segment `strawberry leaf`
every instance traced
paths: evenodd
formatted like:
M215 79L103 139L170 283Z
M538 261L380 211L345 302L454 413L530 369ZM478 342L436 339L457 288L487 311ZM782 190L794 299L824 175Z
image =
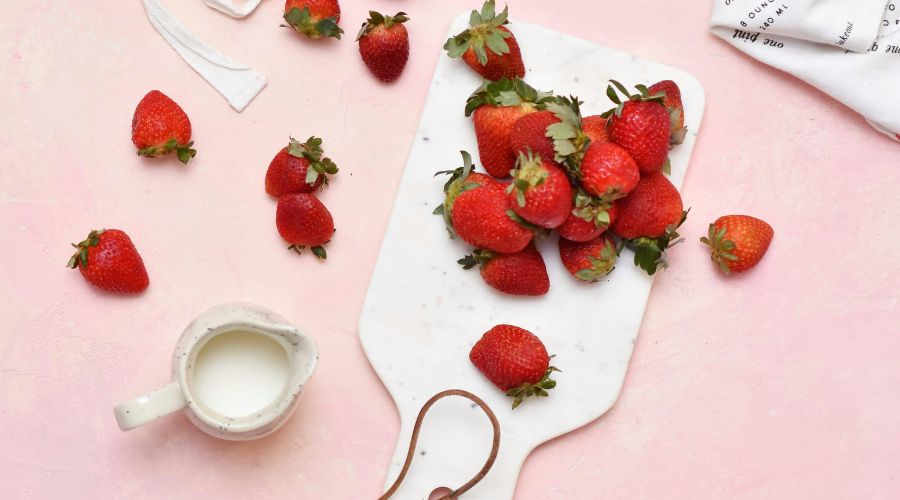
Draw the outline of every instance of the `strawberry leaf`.
M315 247L311 247L311 250L316 257L321 260L325 260L327 257L326 250L321 246L313 246Z
M659 268L668 268L668 263L666 256L667 250L673 246L683 241L677 230L686 220L689 210L684 211L679 222L668 227L666 233L658 238L640 237L628 241L626 245L634 251L634 260L635 264L645 270L651 276L655 274Z

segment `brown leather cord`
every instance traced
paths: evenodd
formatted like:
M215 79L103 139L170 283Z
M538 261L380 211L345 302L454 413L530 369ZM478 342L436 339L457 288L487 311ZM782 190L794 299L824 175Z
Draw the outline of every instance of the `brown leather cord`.
M420 411L416 420L405 462L397 478L390 488L378 500L387 500L395 493L406 476L414 456L419 433L425 416L429 409L439 400L448 396L460 396L471 400L483 410L490 420L493 430L493 439L491 451L487 460L482 468L474 477L464 484L438 500L454 500L480 482L486 475L496 460L499 449L500 439L500 430L499 423L495 414L485 402L470 392L457 389L452 389L438 393L426 402Z

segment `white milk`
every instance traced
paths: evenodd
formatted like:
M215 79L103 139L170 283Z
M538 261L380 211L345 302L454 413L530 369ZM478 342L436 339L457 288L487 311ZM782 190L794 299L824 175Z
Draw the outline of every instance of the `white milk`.
M202 347L195 361L193 375L193 391L197 399L214 411L222 415L235 418L247 416L259 411L281 397L290 376L289 360L286 351L280 343L267 335L244 331L232 331L217 335Z

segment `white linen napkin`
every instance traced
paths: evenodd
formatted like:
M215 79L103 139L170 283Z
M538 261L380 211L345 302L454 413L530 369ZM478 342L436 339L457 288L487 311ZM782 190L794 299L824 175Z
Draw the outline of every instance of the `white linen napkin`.
M214 49L206 45L191 33L160 4L158 0L143 0L144 7L151 23L160 34L191 67L224 96L231 106L238 112L242 111L249 103L265 86L267 82L265 77L248 66L229 59ZM250 1L245 7L254 3Z
M872 126L900 142L900 0L714 0L710 21L713 33L753 58L794 75L816 87L863 115Z

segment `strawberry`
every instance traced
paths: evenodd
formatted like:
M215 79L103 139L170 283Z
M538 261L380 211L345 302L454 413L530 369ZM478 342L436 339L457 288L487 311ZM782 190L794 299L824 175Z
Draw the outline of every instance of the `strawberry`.
M196 154L196 150L190 148L194 144L191 140L192 130L189 118L180 106L167 96L158 90L152 90L144 96L135 109L132 122L132 141L138 149L137 154L141 156L154 157L175 153L181 162L187 164Z
M609 141L607 130L608 119L598 115L592 115L582 118L582 128L585 134L593 144L605 142Z
M635 264L641 267L651 275L655 273L659 266L666 267L665 250L681 241L676 230L684 221L687 215L683 208L681 196L666 176L659 172L643 176L629 196L618 201L618 215L611 228L615 233L629 240L628 246L635 251Z
M670 117L670 144L675 145L683 143L688 129L684 125L684 108L682 102L680 89L674 81L668 80L664 80L649 87L649 92L651 95L662 94L664 95L662 103L668 112Z
M445 195L445 200L433 210L433 214L442 216L451 238L455 237L450 219L450 210L445 209L450 203L461 191L464 184L468 188L475 186L482 186L486 185L496 187L505 188L506 184L499 181L488 175L477 172L471 172L473 166L471 162L471 157L467 152L461 151L464 161L464 166L451 170L438 171L435 175L450 175L443 188Z
M593 240L585 242L574 242L563 238L559 238L559 250L562 263L571 274L580 280L590 282L594 282L610 273L614 268L618 255L618 251L615 241L607 234Z
M447 40L444 47L451 58L461 57L474 71L486 79L495 81L504 78L522 78L526 74L518 43L514 36L504 25L508 23L508 6L499 15L495 14L495 0L487 0L480 11L473 10L470 17L470 28Z
M329 242L335 230L332 216L326 207L313 194L303 193L290 193L279 198L276 211L276 224L278 231L282 238L290 244L289 249L301 253L302 248L310 247L315 256L320 259L326 259L326 252L323 245Z
M564 171L551 162L529 153L520 153L516 168L513 172L513 182L505 189L509 196L509 204L514 212L527 221L543 228L553 228L559 226L566 220L572 209L573 191L569 180Z
M547 135L547 128L552 125L561 122L551 111L543 110L521 116L514 124L509 136L509 145L511 150L516 157L520 154L530 151L542 158L555 160L555 153L553 141Z
M578 173L582 188L589 194L610 201L624 197L634 189L640 178L640 172L637 164L627 150L611 142L603 142L599 143L593 143L588 147Z
M518 78L511 79L503 78L495 82L486 82L481 86L468 98L465 111L467 117L472 115L480 159L486 171L497 178L506 178L515 166L517 155L511 150L509 138L517 120L523 116L535 112L539 104L549 97L549 93L539 92Z
M486 250L478 249L457 262L467 270L477 265L480 267L480 273L484 281L494 289L511 295L532 296L538 296L546 294L549 290L550 284L544 260L533 244L529 244L525 249L520 252L511 254L500 254Z
M548 397L547 390L553 389L557 383L550 378L552 372L560 370L549 365L550 358L545 347L538 337L526 330L512 325L501 324L489 329L473 347L469 356L472 363L497 387L506 392L507 396L514 398L512 409L517 408L527 397Z
M682 215L683 205L681 197L677 190L667 177L658 172L642 177L628 197L619 201L619 209L618 216L612 227L613 231L617 234L627 239L642 237L656 238L665 234L668 227L678 222Z
M287 147L281 149L272 160L266 173L265 184L266 191L269 195L277 197L291 193L303 193L314 192L324 183L328 182L327 174L334 174L338 173L338 168L331 159L323 156L322 139L315 137L310 137L305 144L291 138Z
M537 228L524 221L513 211L509 209L507 197L503 184L483 175L480 182L469 182L472 166L471 155L462 151L464 166L453 171L446 171L438 173L451 173L451 177L444 187L446 201L433 212L443 215L451 236L457 235L472 246L502 253L515 253L524 249L532 239Z
M409 54L409 39L407 30L403 24L410 19L405 13L400 12L392 16L386 16L374 11L369 11L369 18L362 26L357 38L360 54L364 62L371 72L380 80L386 82L392 82L400 76L407 62Z
M149 286L149 278L142 259L128 235L121 230L113 229L92 230L85 240L77 244L72 244L77 250L66 265L71 268L78 268L85 279L93 285L108 292L131 294L140 293Z
M663 95L650 95L646 86L638 85L639 94L629 95L624 86L613 79L612 84L608 87L607 94L617 107L601 116L609 117L608 131L610 140L628 150L638 164L641 174L648 174L662 170L667 174L670 168L668 158L670 131L670 118L666 108L662 105ZM617 94L614 87L620 90L627 97L623 103Z
M702 237L700 241L710 246L712 250L711 259L721 271L726 274L743 272L755 266L765 254L774 235L773 228L765 221L746 215L727 215L719 218L709 226L708 237Z
M568 216L565 222L556 229L561 237L574 242L587 242L603 234L616 219L618 207L615 203L605 202L591 196L580 190L575 196L575 208Z
M284 10L284 19L290 27L294 28L297 32L309 38L314 39L325 37L332 37L340 39L343 31L338 25L341 13L339 4L337 0L286 0Z

